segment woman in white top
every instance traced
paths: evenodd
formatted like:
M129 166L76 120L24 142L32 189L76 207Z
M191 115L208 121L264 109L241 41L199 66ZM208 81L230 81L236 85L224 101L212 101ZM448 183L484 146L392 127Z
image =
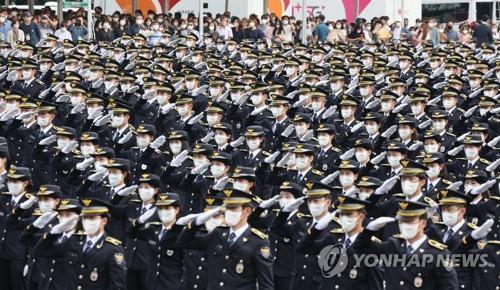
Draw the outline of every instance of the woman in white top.
M19 20L15 19L13 19L12 22L12 26L10 30L8 31L7 36L7 42L13 44L14 44L19 41L22 42L26 41L25 40L25 37L24 32L20 29L19 28Z

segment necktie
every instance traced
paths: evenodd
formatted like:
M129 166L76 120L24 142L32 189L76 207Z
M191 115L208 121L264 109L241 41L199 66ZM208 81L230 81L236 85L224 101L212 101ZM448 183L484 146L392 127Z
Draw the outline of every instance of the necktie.
M90 240L88 240L85 245L84 252L85 253L87 253L92 247L92 241Z
M147 207L142 207L141 211L141 215L145 213L147 209L145 208Z
M352 242L351 241L348 237L345 241L345 248L349 248Z
M434 188L434 184L431 182L429 182L428 191L430 191Z
M61 243L63 243L69 239L69 237L65 234L63 234L59 241Z
M412 246L410 245L408 245L407 248L407 254L411 254L413 251L414 250Z
M229 245L231 245L235 242L236 236L236 235L234 232L230 234L228 240Z
M454 232L452 228L449 228L446 232L443 238L444 243L445 242L452 237L452 236Z
M119 135L119 131L118 130L114 133L113 140L116 141L118 139Z
M468 162L467 170L468 169L472 169L473 168L473 164L470 162Z
M278 122L276 120L275 122L272 129L273 133L276 132L278 126Z
M397 174L396 173L395 171L391 171L390 176L391 177L393 177Z
M159 234L159 240L161 240L165 234L166 233L166 229L164 228L162 228Z
M302 174L298 173L297 178L298 181L301 181L303 177Z

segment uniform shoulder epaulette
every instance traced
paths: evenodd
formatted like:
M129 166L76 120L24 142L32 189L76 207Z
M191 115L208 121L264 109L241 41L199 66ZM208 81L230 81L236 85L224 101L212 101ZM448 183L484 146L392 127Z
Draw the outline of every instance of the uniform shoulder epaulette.
M456 135L452 133L448 132L446 132L444 133L452 137L456 137Z
M465 113L465 110L459 107L458 109L457 107L457 110L463 113Z
M402 234L396 234L391 237L393 237L399 239L405 239L400 235Z
M108 236L108 237L105 238L105 241L112 244L116 246L118 246L122 244L122 242L117 239Z
M264 240L268 238L268 236L262 232L257 229L253 228L251 230L253 234L257 235L260 238Z
M26 193L25 196L28 200L29 199L33 197L33 195L29 193Z
M375 236L371 236L371 241L378 243L382 243L382 240L381 240Z
M322 176L325 174L323 172L315 169L314 170L313 168L312 173L318 175Z
M154 149L154 152L158 154L161 154L162 152L162 151L158 149Z
M482 158L479 159L479 160L484 163L488 165L492 163L486 159Z
M307 214L301 213L300 212L296 214L298 218L311 218L312 216Z
M472 223L469 223L467 224L470 228L475 229L479 228L478 227L476 224Z
M342 150L336 147L331 147L332 149L332 151L338 152L342 152L340 151Z
M42 81L38 79L39 80L36 80L37 83L41 85L45 85Z
M160 226L162 225L162 223L158 221L153 221L151 222L147 222L146 225L149 226L149 225Z
M400 193L397 193L392 195L395 197L404 197L404 194Z
M435 205L437 205L436 200L435 202L432 198L425 196L424 199L424 201L428 204L432 206Z
M41 216L42 214L39 208L37 208L33 211L32 215L35 216Z
M274 212L279 212L282 210L278 208L275 208L271 210Z
M500 201L500 197L498 196L489 196L489 199L493 199L497 201Z
M490 240L485 243L490 244L500 245L500 240Z
M458 157L455 159L463 160L467 160L467 158L463 157Z
M448 185L452 185L450 184L454 183L446 179L442 179L442 182Z
M339 224L341 224L341 223L339 218L335 216L335 218L334 216L332 220Z
M330 233L337 234L345 233L343 229L341 228L334 228L336 229L332 229L330 232Z
M79 235L82 236L87 234L82 230L80 230L76 232L72 235Z
M136 146L129 147L133 150L139 150L141 149L137 146Z
M138 199L131 199L130 202L137 203L142 203L142 200Z
M443 250L447 248L447 246L446 245L439 242L435 240L431 239L428 240L429 245L440 250Z

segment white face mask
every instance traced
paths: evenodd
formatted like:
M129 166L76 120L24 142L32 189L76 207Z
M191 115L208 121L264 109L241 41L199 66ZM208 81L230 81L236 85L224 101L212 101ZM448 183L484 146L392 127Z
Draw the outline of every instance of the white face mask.
M19 182L7 182L7 184L8 192L13 195L17 195L23 192L24 191L24 187L23 183Z
M416 79L415 80L416 85L417 84L422 83L426 83L426 79L420 78Z
M381 110L384 112L388 112L392 110L392 105L388 102L382 102L381 105Z
M256 150L260 147L260 143L259 140L255 139L248 139L247 138L246 143L250 151L252 151Z
M141 149L143 149L150 145L150 139L147 137L138 137L136 138L137 146Z
M155 194L155 189L153 188L139 188L138 192L139 194L140 199L144 202L148 201L152 199L154 199L153 198Z
M282 111L280 107L271 107L271 112L273 116L273 117L278 118L276 117L280 116Z
M235 181L234 183L233 181L233 187L234 189L246 192L248 192L247 184L239 181Z
M25 80L29 80L31 77L31 71L23 71L22 73L24 81Z
M387 160L390 166L394 168L396 168L400 166L400 162L401 158L397 156L387 156Z
M455 105L455 102L452 100L446 99L442 101L443 107L448 110L452 109Z
M213 176L217 178L221 177L224 173L225 169L225 166L223 165L211 165L210 170L210 171Z
M354 176L350 175L340 175L339 178L340 184L344 187L348 187L352 185L353 185L354 181Z
M214 137L214 139L217 145L222 146L226 144L227 142L227 137L224 135L220 134L216 134Z
M57 141L57 145L58 149L61 149L69 143L70 141L66 139L62 139L58 138Z
M287 67L285 70L286 74L286 76L290 77L291 76L295 73L295 68L291 67Z
M318 217L324 212L325 208L324 204L320 203L309 203L308 206L310 212L313 217L316 218Z
M157 95L157 101L160 105L164 105L167 101L168 97L167 95Z
M223 221L222 219L218 219L212 218L205 222L205 227L209 233L210 232L213 231L216 227L221 226L221 225Z
M442 213L442 217L443 223L449 227L453 227L457 222L458 218L458 211L454 212L443 211Z
M176 109L180 116L184 117L188 115L189 112L188 111L187 107L183 106L179 106L181 107L176 107Z
M469 83L470 87L474 89L475 88L477 88L480 84L480 80L470 80Z
M94 165L96 171L99 172L103 172L107 171L107 168L105 167L107 164L107 162L96 162Z
M479 110L480 116L484 116L485 115L489 112L489 108L485 109L481 108Z
M417 190L419 185L419 183L406 180L402 181L401 180L401 184L402 190L404 195L409 196L413 195Z
M433 123L433 127L435 131L440 132L444 130L445 130L446 124L447 123L443 120L444 121L434 121Z
M38 206L42 214L45 213L50 212L54 210L56 206L55 202L51 200L42 200L38 202Z
M171 150L171 152L175 155L179 154L181 152L182 148L182 143L170 143L169 146Z
M388 61L389 63L396 62L399 60L398 56L393 55L389 55L391 56L388 56Z
M295 198L280 198L279 200L279 204L280 208L282 208L289 204L290 204L290 203L295 201Z
M225 213L225 221L227 225L231 227L234 226L239 223L240 219L241 219L242 211L226 210Z
M375 135L378 131L378 126L376 125L371 124L369 125L365 125L365 128L367 132L370 136L373 135Z
M261 96L259 95L252 95L251 97L251 101L254 106L260 104L261 102Z
M89 219L83 218L82 221L82 225L84 230L87 234L92 236L98 233L101 220L99 219Z
M299 126L295 126L295 130L297 135L300 136L304 135L306 133L307 129L306 125L301 125Z
M123 92L128 92L126 91L130 88L130 84L121 84L120 87Z
M483 92L484 96L491 97L493 97L495 95L493 90L488 90Z
M433 145L425 145L424 148L427 154L428 153L437 153L439 150L439 145L435 144L431 144Z
M220 89L218 88L210 88L209 90L210 96L214 97L219 95Z
M471 190L477 187L476 185L470 184L466 184L465 183L464 188L465 193L470 193Z
M444 72L444 76L447 78L453 74L453 71L451 70L445 70Z
M369 94L369 89L367 88L360 88L359 91L361 96L364 97L368 96Z
M123 178L122 175L123 174L117 173L119 174L114 173L110 173L108 176L108 180L111 186L114 187L118 186L121 182Z
M205 160L205 159L198 158L194 158L193 160L194 168L195 168L207 163Z
M338 84L336 83L332 83L331 86L331 88L333 92L337 92L343 88Z
M95 72L90 72L89 75L89 80L92 81L96 80L98 76L99 75Z
M73 106L76 106L82 103L82 99L79 97L70 97L70 101Z
M347 119L351 117L352 113L352 110L349 108L341 108L341 114L343 118L343 119Z
M195 85L195 82L193 81L186 81L185 83L186 89L190 91L194 89Z
M355 156L358 162L360 163L364 163L368 161L370 157L367 151L357 151L359 152L355 152Z
M84 157L88 157L95 152L95 149L93 145L84 145L86 146L81 146L80 149L81 152Z
M349 68L349 73L351 77L353 77L357 75L358 73L358 69L356 68Z
M6 103L6 110L9 111L17 110L17 104L15 103Z
M218 123L218 117L214 115L207 115L206 119L209 126L213 126Z
M358 194L359 199L363 200L367 200L370 197L371 193L367 192L361 192L361 190Z
M347 233L351 231L355 228L357 220L357 218L353 218L345 215L341 215L340 218L340 223L343 230Z
M321 61L322 60L322 56L320 55L314 55L312 58L312 62L317 63Z
M399 129L398 132L400 137L404 140L410 138L411 133L411 129Z
M476 148L472 148L468 147L469 148L465 148L464 151L467 158L471 160L475 159L478 155L478 150Z
M322 103L320 102L312 102L311 104L311 108L316 112L321 110L322 108Z
M422 111L421 108L421 106L419 105L411 105L411 109L412 113L416 116L420 115Z
M399 228L401 235L405 240L409 240L413 238L417 235L418 231L418 222L417 224L399 223Z
M163 223L170 223L174 220L176 216L175 211L174 209L158 209L157 211L159 218L162 222Z
M297 169L302 170L302 171L307 169L309 166L308 158L306 157L297 157L295 160L295 164L297 167Z
M122 115L118 115L120 116L113 116L112 119L112 124L111 122L112 127L118 128L118 127L122 126L125 120L124 116Z
M434 178L438 176L439 176L440 172L440 170L438 166L433 166L428 168L430 169L426 171L427 176L430 178Z
M329 136L321 135L317 137L318 141L318 143L321 147L325 147L329 145L330 145L331 141L330 143L330 138Z
M110 91L114 86L113 82L105 82L104 85L105 85L105 89L108 91Z

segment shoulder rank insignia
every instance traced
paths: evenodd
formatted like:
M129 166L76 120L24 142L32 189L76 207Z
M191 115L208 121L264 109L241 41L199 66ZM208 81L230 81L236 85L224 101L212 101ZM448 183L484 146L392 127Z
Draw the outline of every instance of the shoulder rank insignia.
M431 245L431 246L440 250L443 250L447 248L447 246L446 245L439 242L435 240L431 239L428 240L429 245Z
M121 241L117 240L117 239L110 237L106 237L105 240L107 242L117 246L121 245Z
M321 176L325 174L321 171L314 169L313 168L312 173L317 175L321 175Z
M393 237L399 239L403 239L403 238L400 234L396 234L394 235L393 236Z
M480 158L480 161L488 165L492 163L491 162L483 158Z
M467 224L470 228L475 229L479 228L478 227L476 224L472 223L469 223Z
M488 244L500 245L500 240L489 240L491 241L487 241L487 245Z
M253 234L257 235L260 238L264 240L268 238L268 236L262 232L254 228L251 229L251 230Z
M372 236L371 239L371 241L378 243L382 243L382 241L378 238L376 236Z
M345 233L344 232L342 228L334 228L336 229L332 229L330 232L330 233L335 234Z

